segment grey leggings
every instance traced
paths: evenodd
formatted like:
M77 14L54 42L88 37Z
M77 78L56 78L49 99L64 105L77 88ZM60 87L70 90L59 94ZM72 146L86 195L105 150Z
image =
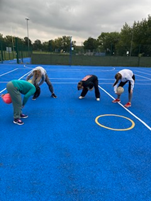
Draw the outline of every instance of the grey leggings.
M6 87L8 92L10 95L12 100L14 115L14 119L20 118L20 116L22 112L22 100L21 95L17 88L15 87L11 81L9 82L8 82Z
M47 84L51 93L53 93L54 92L53 87L51 83L47 74L45 76L45 81Z

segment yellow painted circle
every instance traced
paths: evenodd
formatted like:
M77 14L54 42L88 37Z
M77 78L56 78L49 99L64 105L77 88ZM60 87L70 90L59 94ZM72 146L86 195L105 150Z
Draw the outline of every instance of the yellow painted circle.
M95 120L96 124L97 124L102 127L110 130L119 131L124 131L131 130L135 125L134 121L129 118L128 118L124 116L112 114L103 114L105 115L101 115L97 116ZM124 118L130 121L132 124L129 128L122 129L118 129L114 128L116 129L108 127L103 125L98 122L98 120L100 117L104 117L105 116L114 116Z

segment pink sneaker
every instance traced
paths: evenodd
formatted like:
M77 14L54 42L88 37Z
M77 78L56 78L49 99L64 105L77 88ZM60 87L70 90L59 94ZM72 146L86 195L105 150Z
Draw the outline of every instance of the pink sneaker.
M17 118L18 119L14 119L13 123L15 124L22 125L25 123L23 122L19 119Z
M116 103L120 102L120 99L116 99L112 101L112 103Z
M28 118L28 115L24 114L21 114L20 117L23 118Z
M123 106L127 107L125 108L131 107L131 103L129 102Z

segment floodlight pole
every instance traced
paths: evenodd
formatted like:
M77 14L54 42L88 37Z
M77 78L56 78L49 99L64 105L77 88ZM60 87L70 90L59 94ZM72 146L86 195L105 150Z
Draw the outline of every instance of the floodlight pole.
M25 18L25 19L27 22L27 32L28 44L28 57L29 55L29 35L28 24L29 18Z
M69 64L71 67L72 61L72 36L70 36L70 46L69 59Z
M132 54L133 39L133 33L134 35L133 31L133 27L132 29L132 34L131 38L130 51L130 58Z

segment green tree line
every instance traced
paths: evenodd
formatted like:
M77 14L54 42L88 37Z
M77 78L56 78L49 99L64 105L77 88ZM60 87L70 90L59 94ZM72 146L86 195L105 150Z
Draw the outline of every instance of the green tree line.
M149 14L147 19L142 19L142 21L138 22L134 21L133 26L129 26L126 22L123 26L120 32L103 32L96 38L89 37L88 39L84 41L82 46L78 46L76 45L76 41L72 41L72 38L69 36L63 36L58 38L54 40L50 40L42 43L41 40L37 39L32 44L32 41L26 37L24 39L18 38L18 42L19 46L22 46L27 47L28 45L28 39L29 41L30 48L34 51L55 52L62 52L66 53L71 51L71 49L75 51L75 52L92 53L103 53L106 55L116 55L125 56L123 55L132 56L151 56L151 17ZM0 39L5 47L15 47L14 40L13 36L8 36L4 37L1 33L0 35Z

